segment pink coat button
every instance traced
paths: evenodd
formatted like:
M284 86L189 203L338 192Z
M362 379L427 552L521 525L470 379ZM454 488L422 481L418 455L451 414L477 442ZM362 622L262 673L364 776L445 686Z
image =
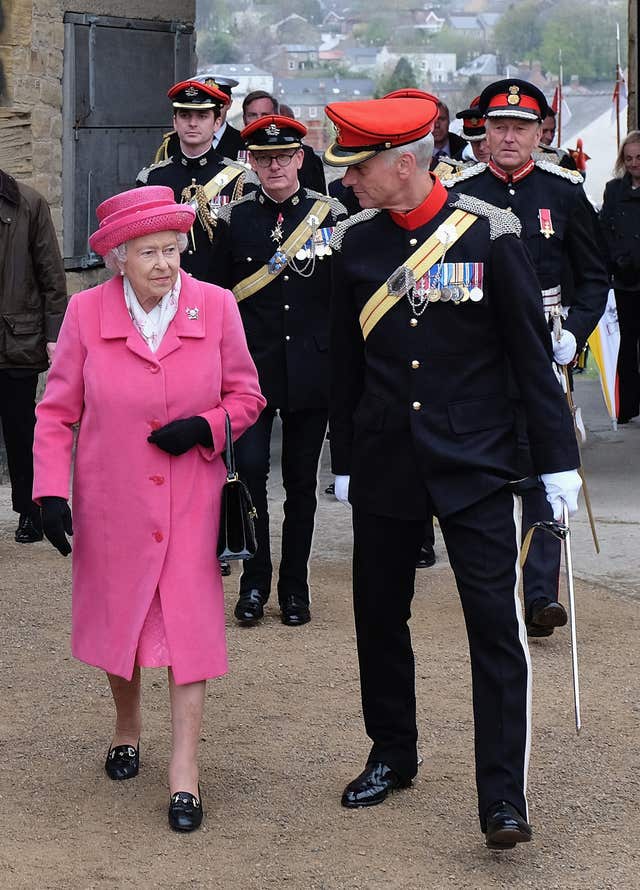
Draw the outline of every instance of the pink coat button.
M148 368L151 373L155 374L159 372L161 368L157 365L150 365Z
M149 420L149 425L152 430L158 430L161 426L162 425L160 421L155 419L154 419L150 421Z
M154 531L156 532L153 532L153 537L155 541L159 543L163 541L164 536L163 536L162 532L158 531Z
M165 480L165 477L161 475L153 475L148 478L156 485L160 485L164 484Z

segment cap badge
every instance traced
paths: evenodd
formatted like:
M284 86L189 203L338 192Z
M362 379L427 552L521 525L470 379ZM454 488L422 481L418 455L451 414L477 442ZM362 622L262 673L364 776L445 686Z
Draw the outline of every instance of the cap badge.
M511 85L509 88L509 94L507 98L508 104L512 105L516 105L520 104L519 86L515 85Z
M205 86L218 89L219 87L218 83L212 78L208 78L204 80L204 84Z
M199 92L198 89L192 86L189 86L189 87L185 89L185 96L189 97L190 98L197 96Z
M273 121L265 130L265 134L268 136L277 136L280 134L280 130Z
M335 138L337 142L340 142L341 136L341 131L339 127L339 126L332 122Z

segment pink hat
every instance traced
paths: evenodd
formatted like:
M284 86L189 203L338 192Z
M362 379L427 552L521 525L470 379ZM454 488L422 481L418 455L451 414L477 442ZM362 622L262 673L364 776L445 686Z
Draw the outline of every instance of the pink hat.
M103 256L111 249L133 239L156 232L171 231L188 232L195 219L195 211L189 204L176 204L173 191L169 186L145 186L126 191L107 199L97 207L96 212L100 228L89 237L89 245L94 252Z

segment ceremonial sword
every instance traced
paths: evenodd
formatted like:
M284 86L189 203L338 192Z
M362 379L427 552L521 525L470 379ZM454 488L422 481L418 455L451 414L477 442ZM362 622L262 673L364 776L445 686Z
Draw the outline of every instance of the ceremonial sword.
M535 531L539 529L552 534L563 542L567 588L569 613L572 671L576 733L580 734L581 724L580 698L577 645L575 595L573 577L573 567L570 537L569 516L567 504L562 500L562 521L550 520L534 522L527 532L522 547L520 559L520 565L523 567L527 557L532 537Z

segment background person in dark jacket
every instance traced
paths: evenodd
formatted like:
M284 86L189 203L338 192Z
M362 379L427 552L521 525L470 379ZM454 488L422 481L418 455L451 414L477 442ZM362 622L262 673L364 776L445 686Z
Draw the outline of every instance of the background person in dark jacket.
M47 202L37 191L16 182L10 175L0 170L0 416L6 448L12 494L12 507L20 517L14 540L19 543L31 543L42 539L39 509L32 501L33 467L32 455L36 389L39 373L47 368L53 353L67 303L66 281L57 239Z
M614 169L615 178L606 183L600 218L607 249L609 268L615 293L620 332L620 346L618 360L619 394L618 423L626 423L640 413L640 382L639 359L640 337L640 131L636 130L630 132L622 142Z

